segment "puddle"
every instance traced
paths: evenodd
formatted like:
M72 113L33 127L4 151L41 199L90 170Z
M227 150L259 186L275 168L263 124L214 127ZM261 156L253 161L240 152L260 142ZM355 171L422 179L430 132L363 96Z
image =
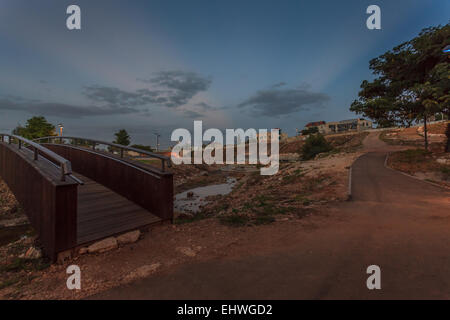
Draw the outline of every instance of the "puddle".
M236 178L227 178L227 182L222 184L211 185L207 186L194 188L178 194L176 195L174 203L174 210L179 212L186 213L196 213L200 211L200 207L208 203L206 197L210 196L221 195L225 195L231 192L236 182ZM193 193L192 197L188 197L188 193Z

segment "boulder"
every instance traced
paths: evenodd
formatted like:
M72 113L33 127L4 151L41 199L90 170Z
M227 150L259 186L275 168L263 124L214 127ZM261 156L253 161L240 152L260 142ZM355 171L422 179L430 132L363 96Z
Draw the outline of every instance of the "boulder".
M119 236L116 238L119 245L120 244L126 244L133 243L139 240L141 233L139 230L135 230L135 231L128 232Z
M104 252L109 251L118 247L118 245L117 240L113 237L109 237L93 244L88 247L88 252L91 253L100 253Z

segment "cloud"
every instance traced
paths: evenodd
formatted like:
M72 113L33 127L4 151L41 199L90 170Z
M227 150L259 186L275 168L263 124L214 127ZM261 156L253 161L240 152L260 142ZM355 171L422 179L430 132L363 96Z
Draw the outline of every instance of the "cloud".
M174 71L157 72L151 79L136 79L139 81L151 85L151 87L136 90L132 92L113 87L99 86L97 85L84 87L84 94L90 101L112 107L121 106L135 107L150 104L154 104L171 108L178 108L188 103L195 95L208 89L212 81L210 78L203 77L194 72Z
M285 82L281 82L277 83L271 86L271 88L277 88L287 85L287 83Z
M204 77L194 72L176 71L165 71L156 73L155 76L149 79L138 79L139 81L150 84L159 89L156 91L151 91L156 93L159 105L160 104L170 108L177 107L187 104L189 100L199 93L208 90L212 82L211 77Z
M140 112L141 111L127 106L123 107L113 107L109 106L105 107L93 106L82 106L53 102L43 102L35 100L26 100L22 98L2 98L0 101L0 110L6 110L23 111L39 115L54 116L76 118L80 118L88 116L104 116L120 114L127 114Z
M140 89L135 92L131 92L125 91L114 87L96 86L88 86L84 87L84 95L89 99L94 102L101 103L107 105L111 107L123 106L132 107L140 106L148 104L157 102L158 93L145 89Z
M310 106L322 107L325 102L329 101L329 96L323 93L311 92L307 86L303 86L291 89L287 88L280 89L281 84L284 86L284 83L280 83L276 87L272 86L270 89L260 90L253 96L238 105L238 108L245 108L254 115L259 116L275 117L294 113L303 110L309 110Z

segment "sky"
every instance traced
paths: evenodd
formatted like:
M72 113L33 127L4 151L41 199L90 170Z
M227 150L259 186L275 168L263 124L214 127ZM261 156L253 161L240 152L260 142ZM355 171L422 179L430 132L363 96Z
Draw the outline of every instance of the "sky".
M246 128L265 129L278 128L292 136L309 121L335 121L358 117L348 109L357 96L361 82L374 78L369 69L369 61L397 45L414 37L425 27L448 24L450 17L450 0L345 1L231 0L161 0L133 1L105 0L42 0L38 1L0 0L0 132L8 132L34 115L43 115L53 124L64 124L64 135L112 141L116 131L123 128L129 132L133 143L155 145L155 133L161 134L162 145L169 145L171 132L178 127L193 130L193 120L203 120L203 128ZM66 26L66 9L71 3L81 7L81 30L68 30ZM366 8L373 3L381 8L381 30L369 30L366 26Z

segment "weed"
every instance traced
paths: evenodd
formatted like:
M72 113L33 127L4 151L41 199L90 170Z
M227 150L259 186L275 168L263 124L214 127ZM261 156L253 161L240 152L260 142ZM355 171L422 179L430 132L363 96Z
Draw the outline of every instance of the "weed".
M273 216L269 215L258 215L254 220L254 224L257 225L261 225L273 223L275 220L275 218Z
M219 218L220 222L223 224L230 226L237 227L246 225L249 221L249 218L246 216L238 214L232 214L234 215L223 216Z
M17 278L11 278L13 279L8 279L4 281L0 282L0 290L4 288L8 287L15 284L19 282L19 279Z
M49 267L50 263L44 259L33 259L15 258L12 262L6 265L0 267L0 272L18 272L23 270L26 271L40 271L45 269Z

